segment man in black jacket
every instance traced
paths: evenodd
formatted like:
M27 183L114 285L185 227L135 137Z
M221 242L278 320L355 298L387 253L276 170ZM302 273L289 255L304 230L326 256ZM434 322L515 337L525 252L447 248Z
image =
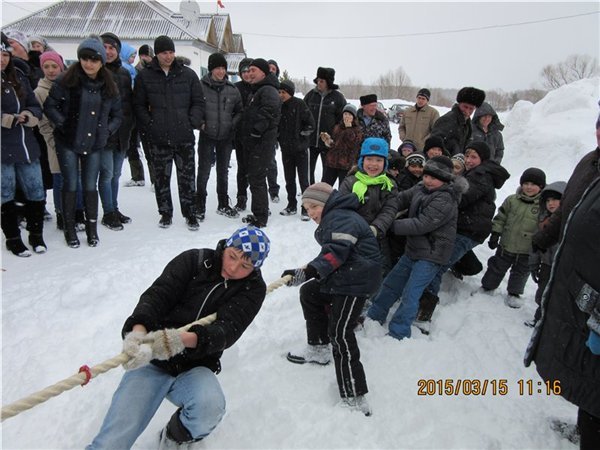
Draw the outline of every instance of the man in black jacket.
M240 121L235 132L234 143L236 154L237 171L236 175L237 187L237 201L234 208L238 211L245 211L247 203L247 194L248 184L243 147L243 142L241 138L241 121ZM244 58L239 62L238 69L238 73L241 79L234 84L239 91L241 96L243 109L245 108L248 99L252 92L252 88L250 82L250 77L249 68L252 58Z
M280 120L281 108L281 101L278 95L279 83L274 74L270 73L267 61L261 58L253 59L249 67L250 79L252 91L244 110L241 127L241 138L243 142L245 164L247 169L249 186L252 194L251 214L244 218L244 222L260 227L266 226L268 219L268 193L266 181L268 164L274 153L277 136L277 128Z
M220 422L225 412L225 397L216 376L221 371L220 358L224 350L232 346L241 336L260 310L266 294L266 286L260 271L270 249L270 241L263 231L253 227L244 227L237 230L229 239L220 241L215 249L193 249L183 252L168 263L163 272L142 295L138 304L124 325L122 333L124 337L123 351L131 357L124 365L127 371L121 381L99 432L87 449L105 449L130 448L149 423L165 398L179 406L162 432L160 448L175 448L176 444L191 443L206 437ZM216 312L216 319L208 325L194 325L184 332L177 329Z
M154 42L155 57L149 67L141 71L136 77L134 91L134 107L140 133L144 133L149 143L155 171L155 193L160 217L159 226L163 229L172 225L173 207L170 188L170 181L173 162L175 162L177 173L180 206L188 228L192 231L198 230L199 226L194 209L195 181L195 140L194 129L200 128L204 103L199 78L193 70L179 63L175 57L175 46L170 37L160 35Z
M119 54L121 50L121 41L114 33L103 33L101 37L107 55L106 66L111 72L118 87L121 100L123 119L122 123L118 131L110 137L106 146L101 152L100 171L98 189L104 213L101 223L111 230L123 230L123 224L130 223L131 219L119 212L117 197L122 166L127 152L134 121L133 116L133 99L131 75L128 70L123 67Z

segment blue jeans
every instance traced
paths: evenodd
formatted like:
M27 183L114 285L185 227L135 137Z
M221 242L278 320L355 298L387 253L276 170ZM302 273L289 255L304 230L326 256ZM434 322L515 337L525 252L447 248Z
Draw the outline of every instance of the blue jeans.
M225 398L216 376L211 370L205 367L196 367L175 377L151 364L139 368L126 372L113 396L112 402L99 432L91 444L86 447L87 450L98 449L116 450L121 449L130 449L151 420L165 397L175 405L182 408L179 419L194 439L207 436L220 422L225 412Z
M379 291L373 299L367 314L371 319L384 323L391 308L397 300L401 300L400 305L394 314L389 324L389 334L396 339L401 339L411 336L411 325L416 317L419 305L419 300L424 290L439 270L441 265L422 260L413 260L404 254L385 278Z
M79 154L57 142L57 154L60 166L61 173L63 176L63 190L66 192L76 192L81 169L81 183L84 192L97 191L97 184L100 167L100 151L96 151L85 155Z
M1 204L14 200L17 183L22 190L27 200L32 201L41 201L45 199L45 192L43 184L41 168L39 160L29 163L23 163L1 164Z
M469 251L480 243L461 234L457 234L452 254L448 263L442 266L430 284L427 290L435 295L438 295L440 289L442 277L445 273Z
M100 152L100 171L99 176L98 189L104 213L106 214L114 211L118 209L118 203L117 199L119 187L119 182L126 153L119 150L115 150L111 148L106 148Z

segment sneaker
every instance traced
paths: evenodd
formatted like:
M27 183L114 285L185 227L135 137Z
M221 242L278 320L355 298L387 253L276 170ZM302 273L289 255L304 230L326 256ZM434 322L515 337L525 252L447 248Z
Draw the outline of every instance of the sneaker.
M329 344L324 344L322 345L307 345L302 349L298 351L292 351L287 354L287 360L293 363L300 364L311 363L321 365L328 365L331 361L331 350Z
M288 206L284 210L280 211L280 215L285 216L289 216L297 214L297 210L296 208L292 208Z
M30 234L28 238L29 243L32 247L35 253L40 254L44 254L47 250L47 246L44 241L43 238L42 234Z
M129 187L136 187L140 186L141 187L145 186L145 180L134 180L132 179L130 180L124 184L124 186Z
M242 218L242 222L256 227L258 228L262 228L266 227L266 223L264 223L258 220L254 215L250 214Z
M195 215L196 218L199 222L203 222L205 219L205 212L196 212Z
M117 209L115 212L119 221L123 224L127 224L132 222L132 220L130 217L126 216L123 214Z
M280 198L279 198L278 194L270 194L271 201L274 203L278 203L280 202Z
M159 223L159 227L164 228L169 228L172 224L172 216L168 214L162 214Z
M20 237L12 238L6 239L6 248L10 251L15 255L19 257L29 257L33 254L27 248L22 241Z
M239 217L239 212L229 206L222 206L217 209L217 214L219 214L229 218L235 218Z
M305 208L303 207L302 206L301 213L301 220L304 221L310 221L310 218Z
M239 212L247 210L246 209L246 200L244 199L238 199L237 204L233 208Z
M524 303L524 301L519 294L511 294L509 293L507 297L505 299L505 304L510 307L513 308L517 309L522 307Z
M199 224L197 219L195 215L191 215L187 217L186 218L186 222L187 228L191 231L198 231L199 229Z
M367 417L372 415L372 411L370 406L365 396L361 395L356 397L347 397L342 399L342 405L350 409L351 410L363 413Z
M102 217L101 224L113 231L119 231L124 229L124 228L116 213L117 212L111 212L106 214Z

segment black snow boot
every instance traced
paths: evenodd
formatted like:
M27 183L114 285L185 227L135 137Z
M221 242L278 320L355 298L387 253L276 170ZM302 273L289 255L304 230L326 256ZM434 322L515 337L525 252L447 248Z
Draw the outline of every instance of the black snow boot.
M85 191L84 196L85 214L86 218L85 229L87 238L87 242L90 247L95 247L99 244L99 239L97 231L98 205L98 192L94 190L95 191Z
M77 248L80 246L80 242L77 236L76 227L76 202L77 192L69 192L62 190L62 210L64 233L66 244L72 248Z
M27 229L29 232L29 236L28 240L35 253L45 253L47 250L47 246L43 239L43 230L45 211L46 213L45 206L46 203L44 199L43 201L28 201L25 205L25 213L27 221Z
M21 239L16 207L14 201L5 202L1 207L1 227L6 238L6 245L7 249L17 256L22 257L27 257L31 256L31 253L24 244Z
M439 302L439 297L427 291L424 291L419 301L419 308L416 320L422 322L430 322L434 311L436 307Z
M160 439L159 450L174 447L170 444L174 443L178 445L182 444L187 444L200 441L203 438L194 438L181 422L179 416L181 409L180 407L172 416L166 426L161 432Z

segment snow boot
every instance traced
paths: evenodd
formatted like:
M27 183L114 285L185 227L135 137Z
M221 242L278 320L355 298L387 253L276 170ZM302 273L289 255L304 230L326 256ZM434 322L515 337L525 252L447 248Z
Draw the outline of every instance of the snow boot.
M90 247L95 247L99 244L99 239L97 231L98 205L98 192L94 190L95 191L88 191L84 192L84 199L86 220L85 229L87 238L87 242Z
M172 224L172 216L169 214L165 214L167 213L163 214L162 214L160 219L159 222L159 227L162 228L169 228Z
M161 450L182 450L185 448L191 448L184 444L190 444L202 440L202 438L193 438L190 433L181 422L179 416L181 409L180 407L171 417L168 423L162 430L160 434L160 439L158 449Z
M368 417L372 415L372 410L365 396L361 395L356 397L350 397L342 398L342 405L348 408L353 411L361 412Z
M119 220L122 224L128 224L132 222L132 219L129 217L123 214L117 209L116 208L115 213Z
M81 245L76 233L76 200L77 192L67 192L63 190L62 193L62 212L64 224L64 234L67 245L72 248L77 248Z
M285 216L289 216L297 214L297 210L295 207L287 206L284 210L280 211L280 215Z
M247 197L245 196L238 196L237 198L237 202L233 209L235 209L240 212L243 211L245 211L247 206Z
M232 208L228 205L224 206L222 206L217 209L217 214L222 215L229 218L235 218L239 217L239 213L236 209Z
M5 202L1 207L1 226L6 238L6 245L7 249L17 256L22 257L27 257L31 256L31 252L26 247L21 239L20 231L17 214L14 201Z
M115 211L104 214L100 223L109 229L115 231L119 231L124 229L122 222L119 219Z
M419 309L415 320L414 325L421 330L422 333L428 335L430 330L430 325L432 316L434 311L436 307L439 302L439 297L427 291L424 291L419 301Z
M287 360L293 363L300 364L311 363L321 365L328 365L331 361L331 349L329 344L315 345L309 345L298 351L292 351L287 354Z
M27 219L27 225L26 227L29 232L29 236L28 240L30 245L32 246L35 253L45 253L47 250L47 246L43 239L43 231L45 208L45 200L41 201L28 201L26 202L24 211Z
M513 308L517 309L522 307L524 303L524 301L519 294L513 294L509 293L505 299L505 304L510 307Z

